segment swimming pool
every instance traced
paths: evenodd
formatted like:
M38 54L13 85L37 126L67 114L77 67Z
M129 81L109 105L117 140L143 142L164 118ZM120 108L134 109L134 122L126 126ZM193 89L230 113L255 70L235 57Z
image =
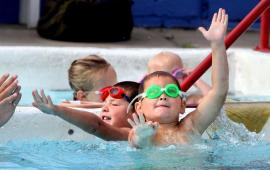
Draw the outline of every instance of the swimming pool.
M67 80L67 68L73 59L95 53L105 57L116 69L119 81L126 80L139 80L145 72L145 67L149 58L161 50L170 50L175 51L181 55L187 66L192 67L198 64L204 56L208 55L209 49L106 49L88 48L16 47L0 47L0 59L3 66L0 70L1 73L7 72L18 74L24 97L11 120L4 126L0 130L0 169L126 169L228 169L232 168L239 169L268 169L270 162L269 144L266 140L269 136L268 131L263 131L258 134L248 132L243 125L234 123L222 114L203 136L203 140L197 143L185 146L172 146L161 148L138 150L130 148L126 142L109 142L103 141L56 117L45 114L34 108L29 106L32 101L31 90L43 88L52 96L53 100L57 103L63 100L72 98L72 94L69 88ZM262 99L262 95L270 94L269 82L264 79L270 71L268 66L270 62L269 56L262 56L256 52L238 49L229 51L230 73L230 92L235 100L250 100L257 101ZM209 72L202 78L209 82L210 78ZM249 71L252 66L256 72ZM258 58L259 62L255 59L254 54ZM98 113L97 109L92 112ZM13 56L8 58L3 56ZM266 96L264 100L269 100Z
M221 139L216 137L214 140L201 140L200 142L189 145L163 147L139 150L130 148L126 142L109 142L103 141L94 137L90 139L78 141L79 140L53 140L43 139L21 140L12 140L0 146L0 168L3 169L232 169L268 169L270 165L270 155L269 151L270 147L269 143L260 141L260 135L250 134L243 130L239 130L237 126L239 132L235 132L226 130L226 138ZM245 132L245 138L240 139L234 135Z

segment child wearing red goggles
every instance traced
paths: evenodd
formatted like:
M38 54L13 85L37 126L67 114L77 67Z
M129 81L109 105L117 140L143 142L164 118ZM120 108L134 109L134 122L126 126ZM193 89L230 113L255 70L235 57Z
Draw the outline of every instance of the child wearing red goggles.
M123 81L125 82L120 82L111 87L104 88L97 92L100 96L103 102L103 106L99 115L92 113L61 106L53 104L49 96L47 98L42 90L40 95L37 91L33 91L33 96L34 100L33 105L34 106L42 111L42 112L58 116L67 121L79 127L89 133L101 138L105 140L127 140L129 132L132 128L126 120L132 118L132 115L126 113L129 103L134 97L138 95L138 90L139 84L135 82L127 81ZM133 106L131 112L135 111Z

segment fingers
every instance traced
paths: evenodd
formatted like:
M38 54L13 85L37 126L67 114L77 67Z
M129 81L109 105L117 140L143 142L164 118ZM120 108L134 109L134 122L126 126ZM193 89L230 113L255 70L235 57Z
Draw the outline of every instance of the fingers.
M17 106L20 100L21 100L22 94L20 93L16 93L18 94L15 100L14 102L13 100L13 105L16 106Z
M136 125L132 120L128 118L127 120L129 124L130 124L132 128L136 126Z
M0 81L0 86L6 81L9 76L9 74L5 74L1 76Z
M212 23L216 22L217 20L217 13L214 13L214 14L212 18Z
M34 90L32 93L32 95L34 99L35 102L37 103L41 103L42 101L41 97L40 96L37 91L38 90Z
M199 27L198 30L204 35L205 35L207 31L206 30L204 27Z
M222 8L219 8L216 21L219 22L221 22L222 18L222 15L224 11Z
M18 87L18 80L14 80L14 81L7 82L9 81L4 82L4 83L0 88L1 88L0 91L1 91L0 94L0 100L1 100L7 97L16 92L16 90Z
M40 94L41 94L41 98L44 104L45 102L47 105L48 102L47 97L46 97L43 89L41 89Z
M140 124L144 124L145 123L145 119L143 114L141 113L138 114L138 115L135 113L132 114L133 120L129 119L127 119L128 123L133 127L134 127Z
M48 100L48 104L50 105L54 105L53 104L52 100L50 96L47 96Z
M4 76L3 80L1 77L0 84L1 82L0 87L0 93L1 93L8 87L13 83L15 82L13 81L17 81L17 75L15 75L9 78L6 77L6 79Z
M11 105L16 106L13 102L14 100L15 102L18 96L18 94L16 93L14 94L9 96L2 100L2 103L9 104L13 104Z
M226 14L225 17L223 24L224 24L227 29L228 23L228 14Z
M134 113L132 114L133 120L135 123L136 124L140 124L140 122L138 118L137 114Z
M141 113L137 114L139 115L139 121L142 123L146 122L145 121L144 115Z

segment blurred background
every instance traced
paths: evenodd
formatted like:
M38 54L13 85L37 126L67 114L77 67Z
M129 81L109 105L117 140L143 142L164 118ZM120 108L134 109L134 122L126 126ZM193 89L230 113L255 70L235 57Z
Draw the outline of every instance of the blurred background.
M191 28L196 28L200 25L208 25L210 19L212 15L217 9L221 7L226 9L230 15L230 27L232 27L242 19L260 0L242 1L244 0L132 0L132 14L135 27L152 27L156 28L165 27L170 28L174 27ZM31 28L35 27L40 16L44 16L45 7L48 0L10 0L6 1L0 1L0 24L25 24ZM258 28L258 24L254 24L252 28Z

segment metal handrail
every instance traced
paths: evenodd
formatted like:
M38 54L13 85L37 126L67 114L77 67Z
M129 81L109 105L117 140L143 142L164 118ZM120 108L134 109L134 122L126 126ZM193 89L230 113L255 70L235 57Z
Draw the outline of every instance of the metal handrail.
M239 24L227 35L225 39L225 43L226 49L230 47L235 40L243 33L244 33L253 22L265 11L270 7L270 0L262 0L255 6ZM186 92L207 70L211 65L212 63L212 53L210 53L193 71L181 84L181 90Z

